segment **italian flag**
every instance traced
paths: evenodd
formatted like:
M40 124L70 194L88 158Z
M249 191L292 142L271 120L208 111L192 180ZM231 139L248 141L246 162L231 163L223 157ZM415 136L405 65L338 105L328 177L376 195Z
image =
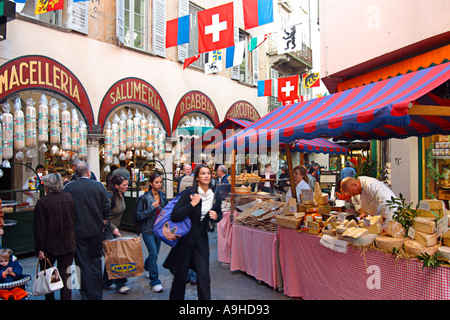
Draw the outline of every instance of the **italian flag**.
M250 51L250 52L257 48L259 46L269 37L270 33L268 34L266 34L259 36L251 38L249 43L248 46L248 51Z

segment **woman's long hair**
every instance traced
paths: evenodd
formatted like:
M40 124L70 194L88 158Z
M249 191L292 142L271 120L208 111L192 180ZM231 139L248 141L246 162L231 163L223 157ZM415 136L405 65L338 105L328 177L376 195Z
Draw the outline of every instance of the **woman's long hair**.
M205 164L199 164L195 167L194 172L194 179L192 187L192 191L193 193L197 193L198 191L198 183L197 179L201 168L208 168L209 171L211 169ZM212 189L213 191L212 181L212 177L211 175L211 180L209 184L209 189Z
M115 197L119 195L119 192L118 189L114 186L122 184L126 179L121 175L119 174L115 174L117 175L113 175L109 180L108 189L112 192Z
M303 180L307 183L309 183L309 179L307 175L307 169L306 167L302 165L300 165L296 166L293 170L293 171L298 170L303 177Z

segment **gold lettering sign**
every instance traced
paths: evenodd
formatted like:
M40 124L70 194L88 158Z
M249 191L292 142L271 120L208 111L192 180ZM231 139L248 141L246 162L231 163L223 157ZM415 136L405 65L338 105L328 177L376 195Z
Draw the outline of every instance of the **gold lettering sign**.
M249 103L245 101L240 101L233 104L228 111L225 117L225 118L238 119L245 119L253 121L256 121L260 119L260 116L256 109Z
M16 90L21 86L33 85L50 87L62 91L80 103L81 103L78 85L76 79L60 68L47 62L31 60L21 62L18 66L14 65L9 69L6 69L0 76L0 95L8 91Z
M138 101L151 106L160 113L161 111L161 103L159 98L158 100L158 95L153 88L143 83L133 80L128 81L120 83L115 89L110 92L110 105L115 105L119 103L124 100L129 101Z

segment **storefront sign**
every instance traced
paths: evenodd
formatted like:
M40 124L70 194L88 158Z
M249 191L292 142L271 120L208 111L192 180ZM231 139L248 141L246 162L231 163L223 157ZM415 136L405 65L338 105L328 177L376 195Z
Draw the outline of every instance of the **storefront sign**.
M261 118L260 115L256 109L253 105L246 101L237 101L230 107L225 117L225 118L236 119L247 120L255 122Z
M81 83L73 73L65 67L57 62L47 57L41 56L23 56L5 63L0 69L0 101L3 101L12 95L24 90L38 90L43 89L52 91L57 93L69 100L78 108L85 118L88 124L89 132L93 122L93 113L89 99L85 90Z
M155 88L145 81L137 78L126 78L115 83L107 92L102 101L99 113L98 123L103 127L103 126L111 111L120 105L133 103L141 105L151 110L155 115L159 117L163 124L167 133L170 135L170 119L165 105L161 97Z
M180 100L176 108L173 121L173 128L176 129L181 119L187 114L193 112L197 112L205 114L212 121L214 126L217 126L219 123L219 119L217 111L213 103L210 98L201 92L197 91L192 91L185 94Z

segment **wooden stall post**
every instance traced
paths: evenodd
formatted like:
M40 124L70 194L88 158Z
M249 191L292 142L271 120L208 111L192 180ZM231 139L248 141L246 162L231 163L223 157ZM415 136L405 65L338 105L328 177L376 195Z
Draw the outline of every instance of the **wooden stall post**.
M230 199L231 203L231 211L230 216L233 217L235 209L235 197L234 193L235 193L236 168L235 164L236 160L236 151L234 148L231 153L231 195Z
M294 179L293 174L292 159L291 155L290 144L289 143L285 143L284 145L287 159L288 165L288 170L290 182L290 185L292 196L297 202L296 188Z

